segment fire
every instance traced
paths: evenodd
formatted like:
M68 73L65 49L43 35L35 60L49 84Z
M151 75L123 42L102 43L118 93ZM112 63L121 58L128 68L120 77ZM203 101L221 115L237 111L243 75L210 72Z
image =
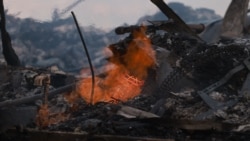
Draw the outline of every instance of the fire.
M140 28L142 29L134 31L132 35L132 39L127 45L123 53L119 53L114 46L110 46L108 49L112 51L113 54L109 60L114 66L111 70L110 69L104 77L100 77L96 76L95 81L94 94L91 102L91 97L92 79L88 78L81 81L78 85L78 91L80 95L86 102L94 104L98 102L109 102L126 101L140 94L142 87L147 76L148 69L154 67L156 63L155 53L151 45L150 39L145 35L145 28Z

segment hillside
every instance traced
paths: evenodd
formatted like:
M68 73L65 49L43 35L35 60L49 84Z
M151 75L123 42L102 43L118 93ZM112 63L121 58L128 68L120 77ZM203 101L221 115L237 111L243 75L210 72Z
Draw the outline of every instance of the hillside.
M176 2L173 2L168 4L168 6L172 8L186 23L205 23L213 21L219 19L221 19L221 17L214 12L215 11L210 9L204 8L193 9L192 7L184 5L184 4ZM167 18L163 13L159 11L153 15L146 15L142 17L138 20L138 23L140 23L144 22L148 20L150 21L159 20L166 20Z
M13 15L9 15L7 12L7 29L11 36L13 46L21 60L23 65L29 66L42 67L47 67L52 65L56 65L60 68L66 71L73 71L71 70L79 71L83 67L88 67L87 59L85 54L77 31L72 17L57 20L48 22L35 21L34 19L21 19ZM114 30L107 32L92 26L87 27L82 27L82 31L92 59L94 66L97 67L101 65L105 62L102 52L103 47L116 42L123 37L115 35ZM198 23L210 21L220 18L213 10L202 8L198 9L194 9L189 6L184 5L180 3L170 3L169 6L179 15L187 22ZM138 25L148 20L164 20L168 19L160 12L158 12L153 15L148 15L142 16L138 21ZM0 58L4 58L1 53Z

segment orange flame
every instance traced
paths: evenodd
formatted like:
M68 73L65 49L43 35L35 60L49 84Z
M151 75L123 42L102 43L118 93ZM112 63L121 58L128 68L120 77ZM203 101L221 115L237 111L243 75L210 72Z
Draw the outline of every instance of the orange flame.
M114 68L108 71L106 76L103 78L99 77L95 77L95 82L96 82L94 90L93 101L91 101L91 88L92 82L91 78L83 79L78 85L78 91L80 95L86 102L94 104L98 102L111 102L115 100L118 101L126 101L140 94L141 88L147 76L147 72L149 68L154 67L156 63L155 54L154 50L152 48L150 40L145 34L145 28L141 28L143 29L133 32L133 39L128 45L126 49L126 53L122 55L113 54L109 61L114 64Z

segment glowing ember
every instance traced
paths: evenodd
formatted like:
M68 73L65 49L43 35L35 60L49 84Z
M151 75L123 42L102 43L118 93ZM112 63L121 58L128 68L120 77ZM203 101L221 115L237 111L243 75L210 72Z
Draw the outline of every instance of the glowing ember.
M78 91L80 95L86 102L94 104L98 102L109 102L126 101L140 94L142 87L147 76L148 69L154 67L156 63L155 54L151 46L150 40L146 36L143 28L139 31L135 31L133 34L133 40L127 45L125 54L120 54L110 47L108 48L113 52L113 56L109 59L110 63L114 64L114 68L108 71L106 76L102 78L100 77L95 77L95 82L96 82L94 90L93 101L91 101L91 90L92 82L91 78L85 79L81 81L78 85Z
M60 122L67 120L69 117L69 115L64 113L52 113L49 108L48 105L44 104L45 105L41 105L40 109L38 111L36 118L36 125L41 128L50 126L50 125L59 123Z
M124 74L126 75L122 78L126 80L125 81L136 86L142 86L144 83L144 81L142 81L135 77L131 76L127 74Z

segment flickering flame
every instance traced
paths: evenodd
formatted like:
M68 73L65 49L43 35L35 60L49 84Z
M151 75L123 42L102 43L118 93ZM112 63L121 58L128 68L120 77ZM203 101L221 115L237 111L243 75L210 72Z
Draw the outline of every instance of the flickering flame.
M142 87L147 76L147 72L149 68L154 67L156 63L155 54L154 50L152 48L151 43L149 39L145 34L145 30L143 27L142 29L133 33L133 39L128 45L126 49L126 54L118 55L113 52L113 56L108 60L115 66L110 70L109 70L104 78L99 77L95 76L95 81L94 94L91 102L91 90L92 82L91 78L83 79L78 85L78 90L77 90L80 95L86 102L94 104L98 102L109 102L126 101L140 94Z

